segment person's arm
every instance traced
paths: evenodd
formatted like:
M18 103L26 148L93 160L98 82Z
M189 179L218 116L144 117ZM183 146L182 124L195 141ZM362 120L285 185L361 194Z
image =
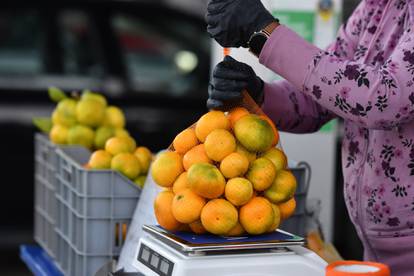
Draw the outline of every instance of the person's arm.
M351 60L352 56L336 56L334 51L323 51L307 42L285 26L281 25L274 31L261 52L260 61L264 65L282 76L298 89L315 100L320 105L341 117L355 122L364 127L378 129L389 129L414 119L414 88L413 84L414 68L414 31L408 30L404 33L392 55L379 67L359 63ZM356 45L347 46L355 49Z
M264 87L265 95L264 102L262 106L263 111L275 122L281 130L296 133L304 133L313 132L319 130L323 125L336 116L334 113L323 107L310 96L305 94L286 80L269 83L265 83ZM361 28L363 23L361 18L363 14L365 2L361 2L359 6L354 11L346 23L341 26L336 39L332 44L327 47L326 51L334 52L338 57L345 58L349 58L353 56L358 43Z
M323 108L310 97L300 92L287 81L283 80L264 84L265 101L261 107L264 113L273 121L281 131L296 133L311 133L317 131L326 123L335 117L335 115Z

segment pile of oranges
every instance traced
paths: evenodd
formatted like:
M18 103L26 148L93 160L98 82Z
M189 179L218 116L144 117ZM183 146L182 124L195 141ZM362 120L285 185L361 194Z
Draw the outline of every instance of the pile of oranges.
M135 139L126 134L122 136L117 136L109 138L105 143L104 149L99 149L92 153L88 162L85 167L89 169L101 169L106 170L111 169L117 171L131 180L140 187L143 188L146 180L148 170L152 161L153 156L150 150L143 146L137 146Z
M154 203L155 215L159 224L164 228L171 231L191 231L198 234L209 233L228 236L236 236L246 234L258 235L276 230L281 221L292 215L296 206L294 195L296 188L296 179L287 168L287 159L283 151L275 147L279 140L279 134L274 124L267 116L254 114L242 107L237 107L225 113L221 111L211 111L203 115L194 126L183 131L176 136L169 150L158 154L152 166L151 173L155 182L164 189L157 196Z

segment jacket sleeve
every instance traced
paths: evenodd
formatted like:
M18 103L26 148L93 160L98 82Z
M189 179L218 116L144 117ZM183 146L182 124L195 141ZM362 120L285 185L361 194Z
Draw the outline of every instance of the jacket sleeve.
M350 120L366 128L379 129L391 129L414 119L414 32L408 28L403 34L390 57L379 65L363 64L352 60L352 55L338 55L338 51L323 51L312 45L284 26L279 26L273 33L265 45L260 58L260 62L286 79L294 86L306 95L312 97L315 102L346 120ZM358 47L353 40L347 40L346 48L354 49ZM363 16L362 21L367 22Z
M308 133L317 131L327 122L336 117L336 114L323 107L310 96L303 93L288 81L284 80L271 83L265 83L264 89L265 93L265 100L262 109L272 120L276 122L278 126L281 130L296 133ZM327 51L334 52L338 57L345 58L350 58L353 56L358 43L360 32L363 24L362 15L364 11L364 2L361 2L350 17L347 22L341 26L336 39L331 45L327 47Z
M262 106L262 110L274 121L280 130L293 133L311 133L317 131L326 123L336 116L335 115L315 102L311 97L304 94L299 91L287 81L284 80L271 83L265 83L264 87L265 95L265 100Z

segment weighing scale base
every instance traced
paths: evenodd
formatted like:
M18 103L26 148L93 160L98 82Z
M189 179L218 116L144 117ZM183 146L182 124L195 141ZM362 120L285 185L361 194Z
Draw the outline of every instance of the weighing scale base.
M324 276L327 263L314 253L300 245L288 245L284 246L282 241L276 248L256 248L223 250L222 246L218 251L207 250L207 251L188 250L184 247L180 249L167 240L160 238L159 234L150 233L147 228L147 234L140 240L135 253L135 262L131 265L140 272L148 276L209 276L213 275L228 276ZM156 227L149 226L155 230Z

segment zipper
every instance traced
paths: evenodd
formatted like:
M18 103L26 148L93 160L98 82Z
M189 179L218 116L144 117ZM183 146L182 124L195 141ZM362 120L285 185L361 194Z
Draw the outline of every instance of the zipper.
M364 246L368 247L369 251L374 257L377 262L378 259L376 254L372 249L372 247L367 237L367 235L365 229L366 224L364 219L363 218L363 212L364 210L362 205L361 196L361 187L363 183L363 177L365 174L365 165L369 147L370 143L369 136L366 140L366 145L364 151L363 162L362 160L361 165L358 170L358 174L357 181L358 181L357 186L356 193L357 191L357 216L356 221L360 230L362 238L363 238L364 242ZM367 129L368 135L371 136L371 133Z
M372 250L372 246L367 238L367 235L365 229L366 224L363 218L365 215L362 213L364 212L361 200L361 189L364 181L363 177L365 173L365 165L370 142L369 137L366 141L366 146L365 146L363 159L359 168L358 169L357 185L356 190L357 195L356 196L357 202L356 206L357 210L356 222L359 229L361 233L361 237L363 240L364 247L367 246L370 253L374 256L375 260L378 260L376 253ZM373 45L377 39L382 29L385 19L385 15L390 8L390 6L393 1L388 1L386 5L383 10L383 15L379 23L376 31L372 38L367 51L364 58L360 64L366 64L369 57L372 53ZM369 130L365 130L368 131L368 135L370 135Z

